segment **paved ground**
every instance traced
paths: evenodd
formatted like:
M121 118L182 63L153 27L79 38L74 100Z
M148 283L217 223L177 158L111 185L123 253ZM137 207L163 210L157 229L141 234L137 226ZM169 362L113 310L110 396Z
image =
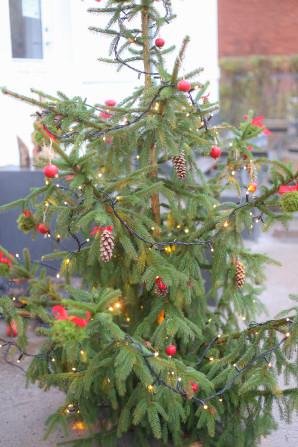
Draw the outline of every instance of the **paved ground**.
M63 440L62 432L58 431L47 440L42 442L44 431L44 423L48 416L60 405L64 402L64 394L54 389L45 393L36 386L30 385L30 391L24 389L25 377L20 370L5 363L1 353L0 358L0 369L1 373L0 390L1 401L0 408L0 447L54 447L56 443ZM262 298L269 310L269 317L272 317L282 309L292 305L288 297L289 293L298 293L297 266L298 254L298 229L297 220L291 225L291 231L287 234L279 225L269 234L262 234L257 242L247 241L247 245L254 251L266 253L270 256L282 262L282 267L271 266L267 267L268 289L263 293ZM279 430L262 441L261 447L293 447L298 445L298 426L297 421L290 426L286 426L282 421L279 426ZM31 352L38 347L38 340L32 329L30 348ZM78 438L85 436L86 432L71 428L71 436ZM0 321L0 336L6 335L3 321ZM260 315L259 321L269 318L264 315ZM25 368L27 359L22 364Z

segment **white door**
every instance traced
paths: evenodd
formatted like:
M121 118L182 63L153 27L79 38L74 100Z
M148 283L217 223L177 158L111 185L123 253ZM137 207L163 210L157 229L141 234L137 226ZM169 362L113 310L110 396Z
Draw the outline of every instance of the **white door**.
M30 97L34 96L30 91L31 87L52 94L59 88L63 89L66 80L63 78L64 68L71 66L71 38L69 17L70 5L70 0L0 0L0 86ZM1 132L0 165L19 165L19 158L17 140L17 136L20 136L27 146L32 149L31 135L33 118L29 116L38 109L22 102L18 102L5 95L0 94Z

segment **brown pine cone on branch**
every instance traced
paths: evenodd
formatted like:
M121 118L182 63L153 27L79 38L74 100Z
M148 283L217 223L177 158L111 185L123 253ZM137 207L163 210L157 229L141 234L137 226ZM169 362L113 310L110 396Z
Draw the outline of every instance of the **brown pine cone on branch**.
M176 170L177 175L181 180L185 179L187 174L186 171L186 162L183 150L178 156L175 156L172 158L173 162L174 169Z
M236 270L235 279L236 285L239 291L243 286L245 281L245 267L243 263L238 260L235 260Z
M167 285L163 283L162 279L158 277L156 280L155 291L156 294L162 297L164 297L168 294L169 290L169 289Z
M114 237L112 233L108 230L106 229L102 231L101 236L100 247L101 257L104 262L108 262L111 259L114 246Z

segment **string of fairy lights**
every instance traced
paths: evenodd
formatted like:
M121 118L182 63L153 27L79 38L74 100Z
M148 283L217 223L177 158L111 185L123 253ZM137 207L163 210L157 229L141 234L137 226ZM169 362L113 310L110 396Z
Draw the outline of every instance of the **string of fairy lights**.
M183 389L182 379L178 376L176 387L173 387L164 381L156 371L150 361L150 357L158 357L159 353L148 354L144 351L144 347L127 334L124 341L129 342L140 352L154 380L148 387L149 392L155 392L155 385L160 385L165 387L187 399L191 398L196 403L207 410L208 408L207 402L216 397L222 402L222 395L231 388L237 378L258 361L263 359L270 368L272 365L268 357L282 345L292 334L297 324L291 318L286 318L283 324L291 324L290 328L278 344L257 356L241 369L236 363L232 365L237 372L230 381L222 389L207 397L199 398L194 395L190 397ZM171 245L180 245L187 246L206 245L213 251L212 243L228 226L235 213L245 207L255 207L258 197L254 197L250 200L247 192L245 203L240 203L227 217L225 222L213 236L206 240L202 241L186 242L177 240L164 242L148 240L132 229L118 213L115 207L120 199L118 195L115 199L102 190L97 191L106 199L101 199L94 196L95 199L100 201L111 209L114 215L129 232L152 248L162 250ZM156 111L156 102L164 88L174 87L178 84L161 81L162 85L158 89L147 108L131 121L125 120L125 124L118 124L97 132L87 132L84 136L95 138L102 137L105 141L107 133L134 125L145 116L154 108ZM23 357L30 357L49 360L55 362L53 354L54 346L52 346L46 354L31 354L26 352L15 342L0 338L0 347L6 347L5 360L12 364L7 358L10 349L15 347L19 354L16 366L26 371L18 365ZM121 38L125 37L121 31L124 21L129 19L129 15L122 11L122 16L118 17L119 31L114 47L115 60L138 73L139 78L142 74L151 75L160 80L159 73L142 71L130 65L121 58L118 49ZM204 128L208 132L208 123L212 117L212 113L207 119L202 112L199 103L194 100L191 93L200 87L196 86L187 93L192 107L186 115L188 116L195 111L201 116L201 124L200 129ZM68 232L75 241L78 247L76 251L65 250L70 254L65 263L69 264L72 257L80 253L81 249L90 239L80 242L79 238L71 231L71 220L68 227ZM206 355L215 343L220 343L220 333L211 340L201 355L194 368L198 368L205 359L212 360ZM76 130L62 135L57 134L50 130L44 122L44 127L50 135L62 141L79 134ZM54 110L49 109L37 114L40 118ZM169 13L166 0L161 0L166 10L165 19ZM258 328L271 322L271 321L255 324L253 328ZM252 220L263 221L262 215L254 216ZM63 247L59 234L55 240ZM41 259L40 263L54 269L56 268L47 264ZM74 374L79 370L73 367ZM55 185L59 188L68 189L62 186ZM66 201L65 206L71 206ZM74 207L71 216L76 211ZM60 276L59 272L56 276Z
M97 138L102 136L104 141L106 140L106 134L110 132L132 126L139 121L150 112L158 110L158 103L156 102L164 88L172 87L176 87L178 83L171 83L168 81L161 80L161 84L153 98L145 110L132 120L131 121L126 118L124 118L125 123L112 126L98 132L86 132L84 136L88 137ZM150 75L157 79L160 79L159 73L148 72L132 66L127 63L120 57L118 47L121 38L127 38L121 31L124 20L129 20L129 15L122 10L122 18L120 14L118 19L119 31L114 47L115 60L124 65L128 68L138 73L138 78L142 75ZM187 92L190 102L193 107L186 114L187 117L195 111L200 114L201 124L198 130L204 128L207 132L208 128L207 124L213 115L212 111L208 118L203 115L199 103L194 100L192 93L200 88L198 84ZM80 134L78 131L72 131L62 135L57 134L49 129L47 125L43 123L44 128L54 137L63 141ZM99 110L104 113L111 112L110 108L106 109L91 106L84 102L86 106ZM54 110L48 109L41 112L36 112L39 117L40 118ZM162 0L163 5L166 11L165 20L168 15L168 7L166 1ZM213 111L217 109L214 107Z
M130 336L126 334L123 342L129 341L141 354L149 371L155 380L148 386L148 392L155 392L155 385L161 385L180 395L183 399L190 399L197 404L201 406L206 410L209 408L207 403L214 398L219 397L219 401L223 402L223 394L230 389L238 377L246 371L253 365L260 360L264 360L267 364L269 369L273 366L268 357L278 349L284 342L290 338L298 323L294 322L291 318L286 318L282 320L270 320L260 323L252 323L246 331L251 333L253 327L253 331L256 335L260 327L273 323L279 323L278 327L290 324L290 328L285 332L285 336L273 347L255 357L241 369L235 362L232 366L237 372L227 384L223 388L207 397L201 398L194 395L190 396L183 388L182 378L178 376L176 387L172 386L164 380L161 377L155 370L149 359L160 355L158 351L149 354L144 351L144 346L140 343L136 341ZM19 368L25 373L27 372L18 365L23 357L30 357L42 359L50 359L53 364L56 360L52 353L55 348L53 344L46 354L30 354L23 350L16 342L7 340L0 338L0 348L7 346L7 348L4 359L10 364ZM193 368L198 368L205 359L214 361L213 357L211 358L206 355L215 343L220 344L220 333L216 337L211 340ZM7 359L7 355L11 347L15 347L19 351L19 356L17 360L17 365ZM74 367L70 369L74 374L77 372L83 373L85 372ZM112 343L119 343L120 339L112 341ZM170 375L176 375L173 370ZM82 355L86 353L81 350ZM69 407L66 412L70 412ZM72 404L70 406L74 408ZM273 326L276 331L277 329Z

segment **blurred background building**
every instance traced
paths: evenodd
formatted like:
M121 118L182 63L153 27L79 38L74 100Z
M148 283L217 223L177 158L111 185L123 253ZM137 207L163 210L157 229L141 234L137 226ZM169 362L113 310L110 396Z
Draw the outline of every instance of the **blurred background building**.
M219 63L221 71L220 88L221 111L223 118L235 124L249 109L253 109L257 115L262 115L270 119L287 119L289 123L298 120L298 0L249 0L218 0L218 47Z

